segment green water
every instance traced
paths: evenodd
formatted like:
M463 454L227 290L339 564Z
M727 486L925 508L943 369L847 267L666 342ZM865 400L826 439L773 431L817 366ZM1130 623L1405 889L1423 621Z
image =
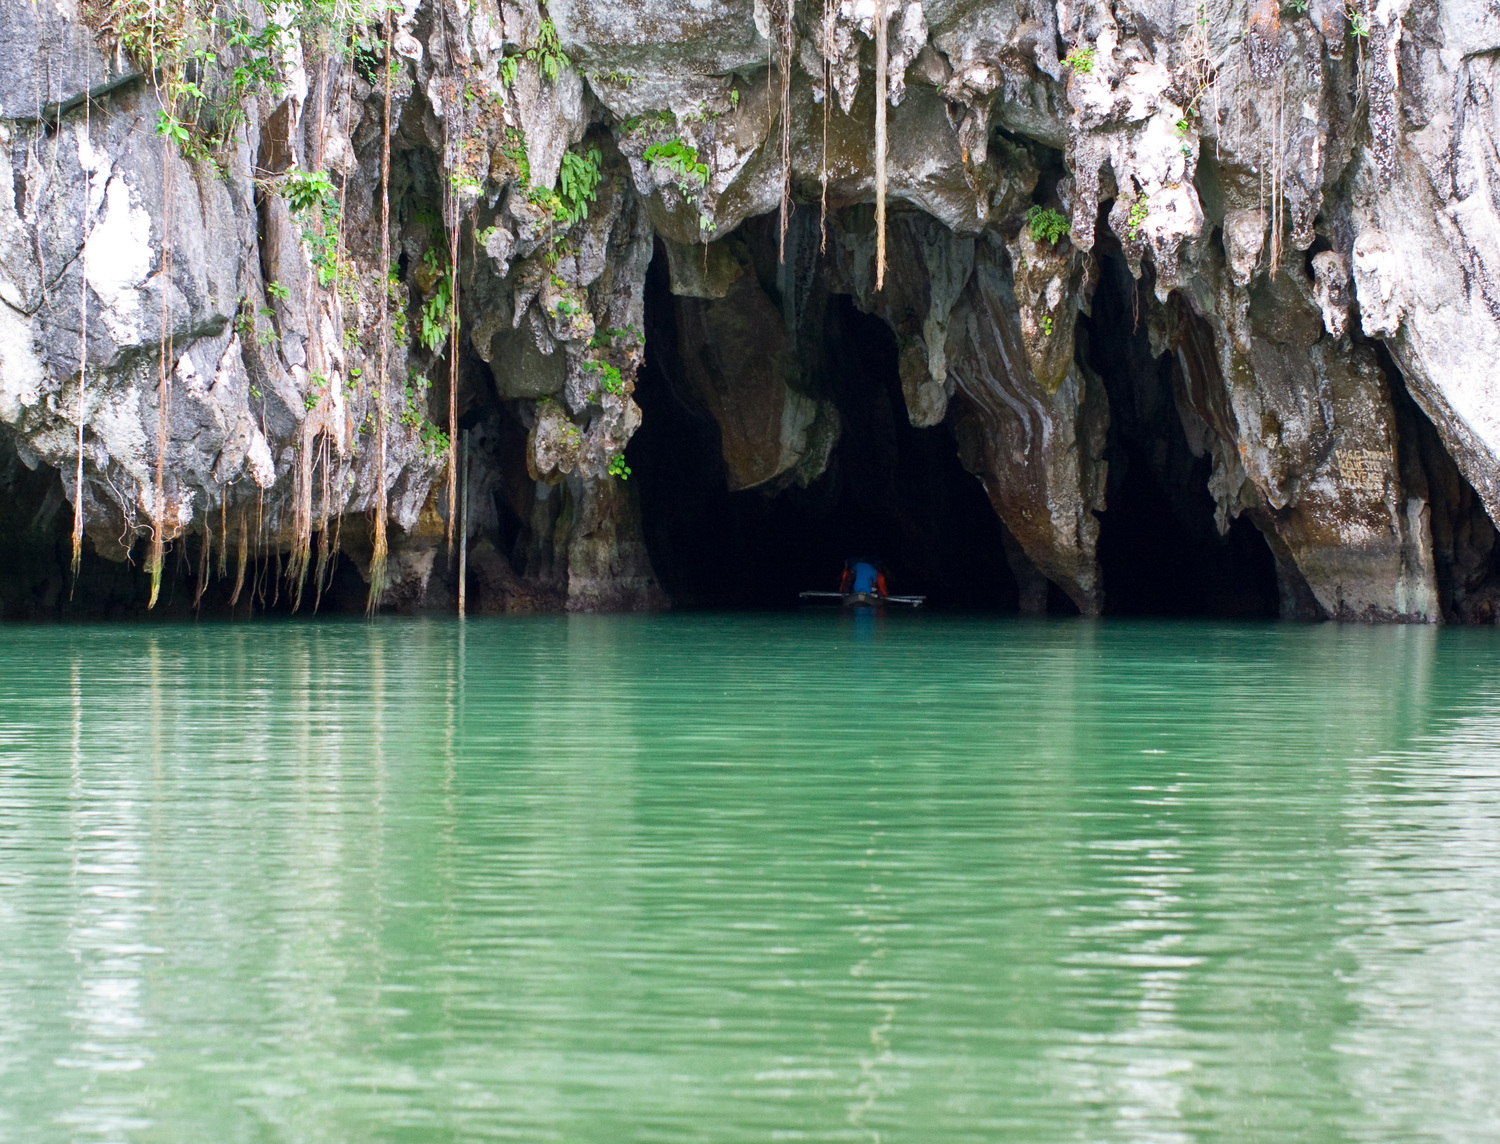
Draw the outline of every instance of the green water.
M102 628L0 628L0 1141L295 1141L1495 1141L1500 1133L1500 639L1496 631L1004 621L814 614Z

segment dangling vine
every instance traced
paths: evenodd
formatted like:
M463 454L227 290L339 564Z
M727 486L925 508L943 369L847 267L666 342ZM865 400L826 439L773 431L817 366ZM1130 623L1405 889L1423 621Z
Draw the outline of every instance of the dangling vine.
M366 614L374 615L385 586L388 545L387 533L388 497L386 470L387 454L387 383L389 344L388 317L390 286L390 174L393 49L394 34L391 8L387 6L384 18L385 54L381 162L381 243L379 327L379 358L377 374L377 480L374 531Z
M823 131L820 173L820 187L819 248L820 254L826 254L826 239L827 201L829 176L828 165L828 145L830 106L833 96L832 86L833 42L835 26L836 0L824 0L822 22L823 90Z
M170 317L173 212L172 208L173 168L170 138L163 137L163 162L162 268L160 278L162 285L162 310L159 352L157 451L153 500L154 518L149 560L151 583L148 610L153 609L158 599L165 552L166 506L164 480L170 410L170 372L167 364L172 355Z
M780 107L781 129L781 183L778 260L784 262L785 255L785 240L792 208L791 129L790 123L791 105L790 93L795 43L793 24L794 0L783 0L782 9L781 45Z
M83 474L87 346L88 242L90 234L88 225L87 204L85 205L81 266L80 317L80 352L79 385L77 408L77 464L75 476L74 514L71 542L71 569L70 600L81 568L81 552L84 528L83 511ZM85 98L85 138L90 138L90 100ZM89 82L86 70L85 83L86 91Z
M887 136L886 127L888 52L887 33L886 0L875 0L875 29L876 33L875 56L875 177L877 242L876 263L876 291L882 290L886 264L886 182Z

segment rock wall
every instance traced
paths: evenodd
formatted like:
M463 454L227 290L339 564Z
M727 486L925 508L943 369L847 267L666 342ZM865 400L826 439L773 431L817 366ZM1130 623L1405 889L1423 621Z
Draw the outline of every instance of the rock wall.
M668 603L653 576L623 451L642 420L633 387L644 353L674 353L693 401L718 425L729 487L766 494L819 481L840 438L840 416L807 352L829 292L847 294L898 335L902 387L913 426L945 426L1003 525L1024 608L1044 608L1050 580L1086 615L1109 606L1098 551L1111 406L1079 327L1110 259L1129 270L1134 324L1145 327L1193 455L1204 459L1221 534L1246 516L1274 554L1284 615L1365 620L1492 622L1500 611L1500 222L1496 189L1500 16L1475 0L1392 0L1379 6L1195 0L1104 5L1093 0L702 0L406 0L385 30L374 4L183 4L172 28L145 27L132 0L0 0L0 155L15 193L0 197L0 473L16 506L0 539L18 570L0 589L6 614L47 613L68 587L49 553L78 505L85 539L85 579L138 606L143 573L100 575L98 562L145 566L164 548L200 599L241 608L359 597L385 517L390 557L369 603L386 608L452 607L459 437L466 439L472 607L497 610L653 608ZM653 256L669 260L677 345L643 344L645 279ZM389 177L382 180L389 89Z

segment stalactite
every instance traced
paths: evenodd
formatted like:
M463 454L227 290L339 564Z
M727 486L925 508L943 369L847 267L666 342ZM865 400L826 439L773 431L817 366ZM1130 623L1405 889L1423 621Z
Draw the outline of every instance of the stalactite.
M387 7L384 20L385 42L384 104L382 130L381 167L381 262L378 275L380 290L379 323L379 354L376 401L377 409L377 470L374 536L366 611L372 616L376 610L385 585L388 544L387 536L388 498L386 470L387 454L387 406L386 395L389 345L388 317L390 285L390 170L393 44L393 25L391 9Z
M888 54L886 0L876 0L875 30L876 34L875 54L876 60L875 93L875 181L877 246L876 259L876 290L882 290L886 264L886 178L887 136L886 127Z

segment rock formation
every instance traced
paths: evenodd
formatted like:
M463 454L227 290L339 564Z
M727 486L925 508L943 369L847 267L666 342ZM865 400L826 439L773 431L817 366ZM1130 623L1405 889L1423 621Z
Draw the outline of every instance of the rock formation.
M1500 612L1500 203L1500 18L1477 0L1266 2L1039 0L405 0L391 12L363 0L179 0L0 0L0 150L14 193L0 201L0 547L3 615L56 615L70 594L98 611L138 612L154 574L221 608L363 606L390 608L452 608L459 457L468 457L471 605L484 610L661 608L625 450L644 420L635 390L645 358L669 362L675 396L715 429L728 490L772 499L832 481L848 418L819 359L830 297L843 296L890 328L909 423L945 435L998 518L1023 609L1045 609L1050 585L1084 615L1112 606L1099 532L1120 476L1125 385L1170 386L1171 403L1140 397L1186 451L1146 462L1158 484L1193 478L1223 536L1249 522L1270 549L1282 615L1355 620L1493 622ZM645 297L654 259L673 295L664 335L648 345ZM1128 324L1094 316L1100 290L1129 307ZM70 517L82 523L83 569L69 573Z

